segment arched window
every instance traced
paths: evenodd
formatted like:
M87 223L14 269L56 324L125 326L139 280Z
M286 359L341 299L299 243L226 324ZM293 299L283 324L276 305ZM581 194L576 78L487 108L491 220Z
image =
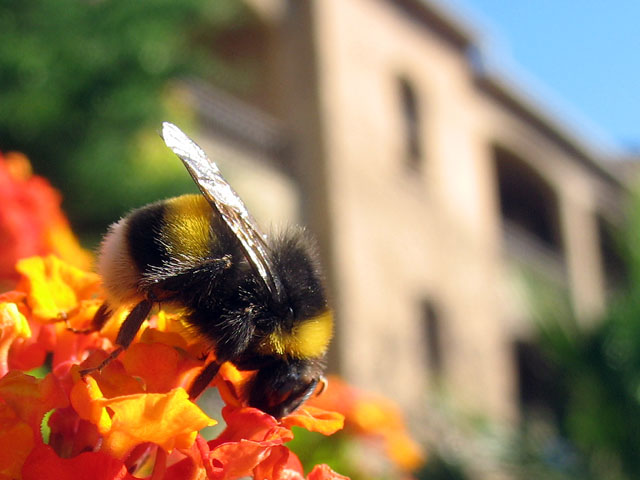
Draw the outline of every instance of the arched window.
M495 146L494 153L501 215L505 229L520 234L525 234L536 240L545 247L558 254L562 254L562 244L559 223L559 217L557 196L555 192L541 176L519 156L501 147Z

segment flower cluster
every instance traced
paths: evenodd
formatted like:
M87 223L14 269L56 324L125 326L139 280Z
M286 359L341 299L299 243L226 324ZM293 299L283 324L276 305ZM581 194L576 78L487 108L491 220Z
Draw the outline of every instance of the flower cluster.
M344 419L341 414L308 405L279 420L241 403L238 393L251 372L242 372L225 363L214 381L225 403L222 414L226 427L217 438L206 440L199 431L217 422L189 399L185 389L203 368L206 348L198 338L190 336L179 318L161 311L146 321L135 341L127 350L101 370L86 376L79 375L81 370L99 365L112 349L117 331L127 312L118 311L100 331L77 333L88 326L102 300L100 276L75 268L54 256L25 258L16 265L21 278L15 290L0 295L0 479L135 479L232 479L244 477L301 480L305 478L300 461L284 444L293 438L292 426L329 435L342 428ZM311 480L344 478L325 465L318 465L305 477ZM40 379L22 372L50 363L50 372Z
M345 427L345 434L374 441L404 474L421 464L424 455L408 435L399 411L388 400L358 391L335 377L330 380L330 389L289 416L278 420L241 402L239 393L253 372L241 372L229 363L223 364L213 382L225 405L220 413L225 427L216 438L204 437L202 429L217 423L187 396L186 390L213 355L207 345L182 323L181 316L160 311L145 322L132 345L102 369L84 377L79 371L99 366L113 350L118 330L128 312L120 309L98 332L88 328L103 299L100 276L88 271L92 256L80 247L61 208L61 197L44 178L32 175L29 161L20 153L0 154L0 290L14 288L0 295L0 480L11 479L191 479L231 479L240 478L304 480L303 468L297 456L285 444L293 439L293 426L328 436ZM343 479L326 465L318 465L305 477L310 480Z
M26 157L19 153L13 152L4 155L0 154L0 252L0 286L12 286L18 277L14 267L17 260L28 256L52 253L80 268L88 268L91 263L91 255L82 249L77 241L61 208L61 197L45 178L32 175L30 163Z
M320 408L341 413L345 418L343 434L351 438L360 440L366 443L375 450L382 450L385 457L389 459L396 471L406 473L415 471L425 463L425 454L421 446L413 440L407 428L402 412L393 402L386 398L354 387L336 376L329 376L329 383L331 387L322 395L312 399L308 403L308 408L313 407Z

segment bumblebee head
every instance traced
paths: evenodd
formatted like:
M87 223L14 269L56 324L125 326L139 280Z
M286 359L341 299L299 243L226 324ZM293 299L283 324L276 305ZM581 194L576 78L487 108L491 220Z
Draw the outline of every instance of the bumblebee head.
M323 382L323 365L321 359L307 360L284 361L279 360L259 370L247 387L246 393L249 405L259 409L277 418L281 418L293 412L315 392L319 382Z

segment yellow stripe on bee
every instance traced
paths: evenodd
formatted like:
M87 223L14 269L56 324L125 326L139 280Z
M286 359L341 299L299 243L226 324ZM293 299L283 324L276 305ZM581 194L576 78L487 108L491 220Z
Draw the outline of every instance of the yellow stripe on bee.
M164 216L164 223L163 232L168 240L167 251L174 255L179 254L203 257L207 255L210 249L210 221L212 209L204 197L200 195L184 195L166 200L166 210Z
M327 311L317 316L303 321L294 327L291 332L284 332L281 330L277 330L268 337L265 346L265 350L272 354L285 355L297 358L309 358L320 357L325 353L333 334L333 316L331 311Z

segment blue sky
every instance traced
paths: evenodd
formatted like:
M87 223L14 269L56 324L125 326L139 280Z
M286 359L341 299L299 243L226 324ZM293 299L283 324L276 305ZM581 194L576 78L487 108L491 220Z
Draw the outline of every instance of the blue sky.
M464 12L467 22L479 32L481 41L502 70L523 86L554 111L601 146L640 151L640 0L455 0L455 11Z

